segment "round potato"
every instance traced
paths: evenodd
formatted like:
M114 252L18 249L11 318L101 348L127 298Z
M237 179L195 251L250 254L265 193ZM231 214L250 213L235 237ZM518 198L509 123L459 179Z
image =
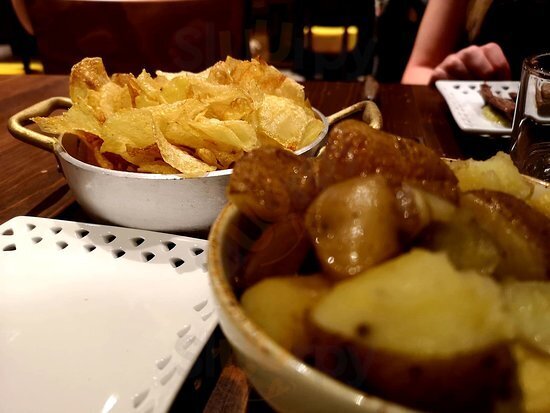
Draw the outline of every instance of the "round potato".
M260 219L269 222L277 221L284 218L290 214L304 212L318 192L316 181L316 167L312 159L302 158L287 150L272 147L258 149L244 155L236 164L230 179L228 190L228 199L232 202L247 216Z
M458 201L457 179L451 170L434 151L423 145L409 139L402 138L371 128L364 123L356 120L346 120L333 127L329 134L326 148L319 160L319 186L323 188L352 177L380 174L392 183L401 184L404 180L413 183L428 191L454 202Z
M355 178L334 185L322 192L309 207L306 216L306 226L313 242L320 262L325 272L335 279L341 279L353 276L399 253L401 249L398 228L398 214L394 192L387 184L384 178L376 176L365 178Z
M548 241L550 237L550 219L526 203L510 194L496 191L484 190L469 191L461 197L461 206L472 212L477 222L491 237L500 250L502 258L495 271L495 275L500 278L512 278L524 280L541 280L550 278L550 245Z
M429 411L449 412L453 411L470 412L486 409L504 393L511 392L513 365L508 343L513 334L512 326L506 314L500 286L491 279L472 272L460 272L453 267L445 254L415 249L350 279L339 283L313 306L310 312L310 321L314 327L318 351L315 357L316 367L355 386L384 398Z

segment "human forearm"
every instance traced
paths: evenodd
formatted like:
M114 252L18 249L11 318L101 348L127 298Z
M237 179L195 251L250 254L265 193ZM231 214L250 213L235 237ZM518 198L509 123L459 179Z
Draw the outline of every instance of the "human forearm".
M407 65L402 78L401 83L406 84L418 84L425 85L429 84L432 77L433 72L433 68L424 66L416 65Z

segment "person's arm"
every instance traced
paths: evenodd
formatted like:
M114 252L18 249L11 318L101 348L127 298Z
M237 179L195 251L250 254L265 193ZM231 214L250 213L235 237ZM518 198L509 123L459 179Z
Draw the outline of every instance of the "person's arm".
M464 30L468 0L430 0L427 7L417 35L416 41L402 79L402 83L417 84L429 84L441 79L455 79L466 80L470 79L483 80L505 80L511 77L509 64L500 46L495 43L489 43L482 46L471 45L453 54Z
M468 0L429 0L422 19L412 52L402 78L402 83L415 84L429 84L434 68L455 50L462 34L465 23Z

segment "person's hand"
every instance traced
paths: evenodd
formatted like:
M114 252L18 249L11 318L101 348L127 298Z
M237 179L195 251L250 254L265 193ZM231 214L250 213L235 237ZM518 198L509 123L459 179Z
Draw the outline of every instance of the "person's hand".
M510 66L502 50L498 44L494 43L489 43L482 46L470 46L447 56L434 70L430 80L432 84L438 80L509 80L511 76Z

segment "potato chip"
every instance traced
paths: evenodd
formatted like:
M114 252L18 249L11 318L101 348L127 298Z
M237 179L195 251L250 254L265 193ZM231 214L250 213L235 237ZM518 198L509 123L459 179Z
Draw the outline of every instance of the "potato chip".
M74 103L72 107L62 114L58 116L48 117L37 117L30 119L34 122L37 123L41 130L47 133L61 135L65 133L75 133L79 131L87 132L100 137L102 128L101 124L97 119L92 108L80 101L75 103Z
M94 155L95 163L106 168L157 173L174 173L174 169L186 176L200 176L213 169L228 168L246 152L263 145L279 146L291 150L295 150L313 141L324 127L304 97L303 87L262 60L243 61L229 58L200 73L181 72L177 73L157 72L155 77L144 70L136 77L131 74L113 74L110 79L100 58L83 59L72 68L70 79L70 94L74 105L63 115L33 119L44 132L60 135L68 132L83 136L93 135L97 139L87 145Z
M152 113L146 108L134 109L121 111L116 113L105 121L99 135L104 141L101 150L103 152L109 152L121 154L127 151L127 147L134 148L145 148L156 143L153 129L154 127Z
M243 151L231 152L226 152L208 149L204 148L200 148L195 151L195 155L200 159L206 163L221 169L226 169L231 167L236 161L242 157L244 153Z
M204 176L207 173L217 169L194 157L184 150L168 142L162 133L159 128L155 128L155 135L157 144L164 160L171 166L181 172L184 177L189 178Z
M140 164L137 170L139 172L147 173L164 174L181 174L178 170L167 164L163 161L155 162L144 163Z
M306 130L312 118L308 114L304 108L296 104L288 98L270 95L266 95L262 105L257 112L257 128L268 137L278 142L284 147L293 150L300 148ZM313 120L319 125L318 128L322 129L322 123L318 120Z
M158 77L153 79L150 74L143 70L136 80L141 90L140 94L135 98L136 107L140 108L167 103L160 92L162 88L167 81L164 77Z
M198 148L195 152L196 156L201 160L209 165L213 166L218 167L218 162L216 157L213 151L209 149L205 148Z
M229 57L224 61L216 63L210 70L208 78L211 80L221 84L235 84L242 88L252 95L258 91L265 93L287 98L299 104L304 104L305 98L303 87L277 70L262 60L242 61Z
M90 91L87 97L86 102L89 107L94 109L95 116L100 122L104 122L107 118L120 111L133 108L133 104L130 92L127 87L122 87L113 82L109 82L101 87L98 91Z
M86 58L73 66L71 70L69 90L71 100L76 103L78 100L86 98L89 90L98 90L110 80L104 66L101 58Z
M124 159L128 162L138 167L138 169L143 167L145 165L153 165L160 162L165 164L159 149L157 145L155 144L145 148L135 148L127 147L126 152L120 155Z
M212 145L219 150L224 151L240 150L249 151L259 146L255 131L251 125L243 121L236 120L230 121L223 121L216 119L198 117L197 120L189 122L189 126L197 132L204 140Z

